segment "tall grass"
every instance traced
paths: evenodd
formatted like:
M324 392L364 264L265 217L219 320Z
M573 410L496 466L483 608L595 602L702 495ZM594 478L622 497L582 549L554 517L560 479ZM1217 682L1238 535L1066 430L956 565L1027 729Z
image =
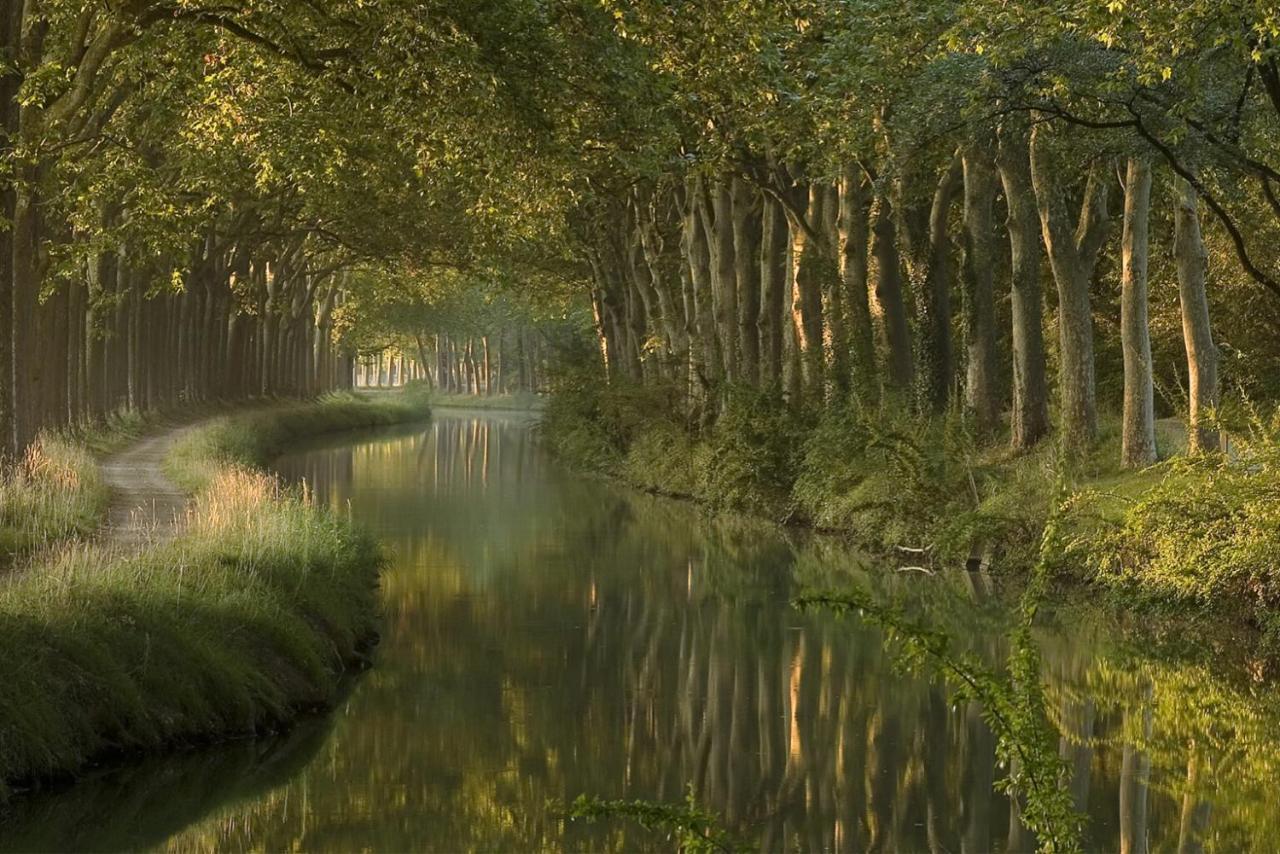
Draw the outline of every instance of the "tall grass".
M259 410L228 414L179 439L166 458L165 472L174 482L187 491L196 491L210 483L224 465L261 466L279 454L293 442L306 437L353 429L403 423L426 417L431 412L428 395L413 392L362 395L351 391L326 395L314 401L277 405Z
M180 537L127 558L100 547L79 546L0 588L0 717L0 789L69 774L97 756L265 731L282 724L300 710L326 702L344 670L375 632L378 551L372 541L283 490L272 477L231 467L217 475L191 508Z
M18 464L0 475L0 564L18 556L90 531L100 523L108 502L108 492L95 461L87 449L67 439L51 435L43 435L31 446Z
M129 555L103 545L75 544L0 585L0 798L47 779L70 776L100 757L262 732L285 725L300 712L330 702L345 671L376 636L379 550L371 538L314 506L305 493L283 488L276 479L253 469L293 439L313 433L421 418L426 407L417 399L368 400L347 395L222 418L187 436L168 466L196 496L175 538ZM85 491L72 477L95 471L87 451L66 452L74 467L42 463L43 444L21 477L47 479L50 503Z

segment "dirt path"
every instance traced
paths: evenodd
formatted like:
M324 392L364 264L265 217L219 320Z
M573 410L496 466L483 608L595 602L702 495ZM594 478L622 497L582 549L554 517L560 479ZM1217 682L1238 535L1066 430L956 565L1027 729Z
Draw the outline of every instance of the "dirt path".
M200 426L204 422L166 429L145 437L123 450L104 459L101 464L104 480L112 492L106 522L101 532L102 541L130 549L172 538L189 497L164 474L163 462L171 447L186 434Z

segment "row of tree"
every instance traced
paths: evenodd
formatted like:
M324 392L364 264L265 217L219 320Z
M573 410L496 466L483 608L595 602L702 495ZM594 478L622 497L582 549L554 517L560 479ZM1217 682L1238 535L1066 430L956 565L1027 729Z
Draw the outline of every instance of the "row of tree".
M304 0L211 7L154 0L26 0L3 3L0 19L0 456L13 456L42 429L97 418L120 408L150 408L215 397L306 395L351 384L356 353L369 350L347 310L345 327L338 323L355 281L402 268L463 269L525 245L520 257L539 258L533 245L548 229L532 215L560 208L567 157L541 157L560 131L549 117L583 110L561 94L589 41L560 42L551 12L515 0L455 8L415 0L317 5ZM528 143L511 145L512 131Z
M1007 411L1014 445L1032 446L1050 431L1053 394L1065 442L1082 449L1096 437L1099 402L1125 411L1127 464L1152 460L1154 416L1186 405L1196 447L1214 446L1211 413L1227 380L1263 397L1279 393L1266 366L1280 355L1280 208L1278 23L1264 0L1142 5L1056 0L1049 5L986 0L833 3L709 0L692 16L668 1L436 4L422 0L317 4L299 0L211 8L146 0L109 5L79 0L27 0L0 14L0 206L0 430L11 453L44 427L109 411L214 396L312 392L350 381L350 357L391 345L414 353L417 338L530 335L560 351L591 302L603 358L613 375L678 384L705 424L734 384L776 390L795 406L893 401L929 416L961 403L984 433L996 433ZM1221 350L1232 354L1230 373L1217 378Z
M494 335L460 336L444 333L414 335L412 350L404 347L385 347L356 358L354 369L354 385L359 388L374 388L403 386L411 382L421 382L444 393L488 396L523 392L538 393L546 390L552 352L541 336L520 330L514 333L500 332Z
M1248 2L1232 13L1201 3L1180 11L1061 1L1040 15L1028 5L968 0L954 3L716 4L716 13L689 19L660 2L619 4L617 33L636 66L637 104L653 116L647 136L630 139L601 170L579 222L602 357L612 375L682 385L692 408L711 421L725 389L739 383L781 392L794 406L852 399L867 407L889 399L927 416L961 404L984 435L996 434L1007 411L1013 445L1028 448L1050 433L1052 386L1063 439L1076 451L1097 438L1099 387L1123 414L1123 464L1137 467L1155 461L1156 388L1186 390L1167 407L1185 406L1194 450L1217 446L1214 418L1222 387L1211 313L1224 314L1232 350L1267 358L1275 353L1277 196L1274 157L1280 126L1280 82L1274 16ZM1232 380L1259 387L1247 369Z

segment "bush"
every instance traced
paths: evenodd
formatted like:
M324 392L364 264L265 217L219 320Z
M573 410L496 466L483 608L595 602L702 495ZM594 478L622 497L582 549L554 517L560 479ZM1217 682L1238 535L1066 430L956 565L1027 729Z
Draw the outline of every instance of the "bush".
M694 497L697 487L695 464L695 443L684 426L664 419L656 418L631 444L621 463L619 475L628 483L651 492L680 497Z
M556 454L576 467L621 476L624 461L633 444L652 430L655 424L679 425L682 421L674 401L679 399L678 390L668 385L656 384L649 386L617 378L606 379L600 370L579 370L560 378L557 389L545 408L542 420L542 434Z
M850 529L881 545L937 545L929 542L943 522L950 521L955 514L974 510L977 503L971 464L974 446L956 420L924 421L891 411L866 413L853 406L831 408L822 418L806 445L795 488L796 499L803 513L820 527Z
M739 387L730 390L721 413L705 443L705 451L695 457L699 496L712 505L755 513L777 519L786 519L792 515L792 489L809 431L806 417L787 405L780 395Z
M1255 432L1250 440L1237 444L1237 455L1171 459L1159 468L1160 480L1125 507L1117 523L1075 546L1102 582L1160 598L1237 609L1243 601L1256 618L1280 605L1280 437L1273 428Z

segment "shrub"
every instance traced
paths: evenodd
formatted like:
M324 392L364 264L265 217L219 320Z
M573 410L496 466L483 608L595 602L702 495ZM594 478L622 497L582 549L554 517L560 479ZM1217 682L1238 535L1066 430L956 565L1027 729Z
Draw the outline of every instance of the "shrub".
M556 454L574 466L621 476L624 460L633 443L647 434L656 422L677 425L681 422L675 402L678 398L677 389L663 384L644 385L618 378L606 379L600 370L581 370L570 376L562 377L543 414L542 434Z
M1154 471L1159 480L1126 504L1117 521L1078 540L1072 548L1103 583L1149 598L1239 611L1243 604L1248 616L1264 626L1271 635L1280 635L1275 615L1280 604L1280 423L1274 421L1268 425L1257 424L1249 437L1237 440L1234 454L1171 459Z
M712 505L756 513L778 519L789 518L792 513L791 495L798 463L802 456L809 430L805 415L786 405L780 395L736 386L729 391L722 410L705 443L705 451L695 457L698 479L697 488L699 496Z
M891 411L866 413L851 405L831 408L822 418L806 446L795 488L796 499L805 514L821 527L852 529L881 544L921 546L943 519L960 508L972 509L976 504L971 473L972 444L965 433L952 420L922 421Z
M645 490L680 497L693 497L697 488L695 466L695 443L684 426L667 420L656 418L632 443L621 464L620 475L625 481Z

